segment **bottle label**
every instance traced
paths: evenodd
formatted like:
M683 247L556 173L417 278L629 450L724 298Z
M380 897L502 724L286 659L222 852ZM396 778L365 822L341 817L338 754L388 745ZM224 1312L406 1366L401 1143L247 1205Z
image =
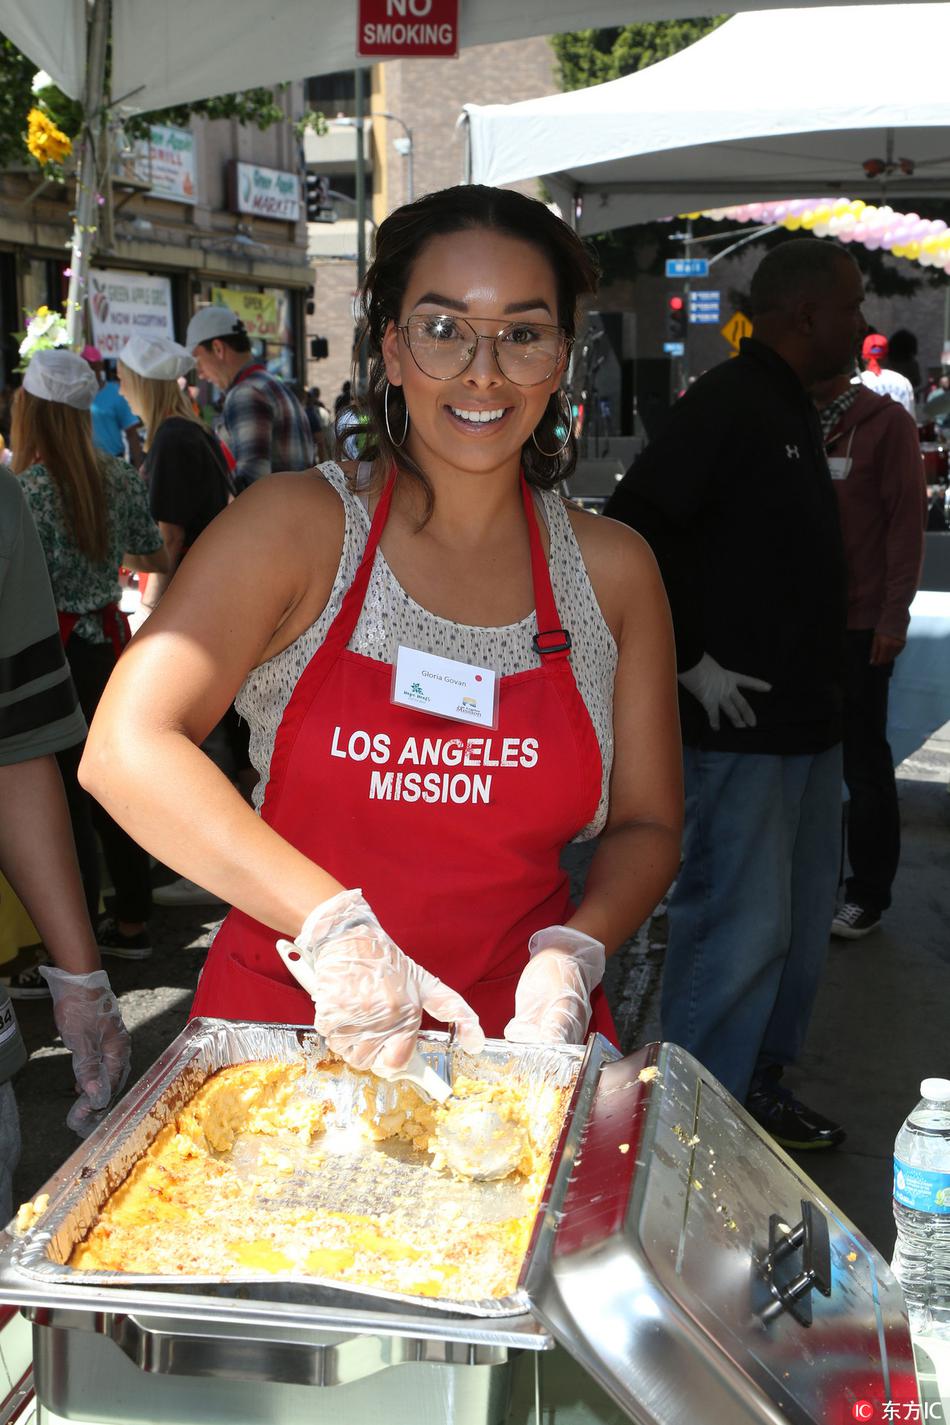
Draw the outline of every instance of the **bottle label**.
M909 1165L896 1158L894 1162L894 1198L897 1203L910 1209L930 1214L945 1214L950 1216L950 1172L935 1170Z

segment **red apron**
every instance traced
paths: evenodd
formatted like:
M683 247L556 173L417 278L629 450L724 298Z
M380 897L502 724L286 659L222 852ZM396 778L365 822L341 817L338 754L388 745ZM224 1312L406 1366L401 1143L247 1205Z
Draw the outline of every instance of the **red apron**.
M278 728L261 816L273 829L347 887L359 886L385 929L405 952L464 996L476 1011L488 1037L500 1037L514 1010L515 987L527 960L527 941L536 930L565 922L571 914L568 881L558 862L563 847L593 818L600 798L602 765L598 742L569 661L570 638L560 625L530 489L521 478L529 535L541 667L499 679L499 728L487 732L391 703L392 666L346 649L361 613L376 551L392 504L393 475L377 507L361 564L321 647L301 675ZM275 949L275 931L232 909L213 943L198 986L191 1013L270 1022L311 1023L311 998L290 978ZM615 1038L615 1029L601 988L595 992L592 1028Z
M82 617L99 617L104 632L112 644L117 661L131 637L131 630L128 617L121 609L118 603L112 603L101 608L85 614L57 610L57 615L61 640L65 649L68 644L76 625Z

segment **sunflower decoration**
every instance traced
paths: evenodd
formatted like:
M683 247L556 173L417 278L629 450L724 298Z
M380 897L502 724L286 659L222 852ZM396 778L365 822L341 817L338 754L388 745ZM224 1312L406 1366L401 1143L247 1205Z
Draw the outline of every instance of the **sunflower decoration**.
M28 114L28 129L26 137L26 147L34 159L43 167L50 163L61 164L72 152L72 141L40 107L33 107Z

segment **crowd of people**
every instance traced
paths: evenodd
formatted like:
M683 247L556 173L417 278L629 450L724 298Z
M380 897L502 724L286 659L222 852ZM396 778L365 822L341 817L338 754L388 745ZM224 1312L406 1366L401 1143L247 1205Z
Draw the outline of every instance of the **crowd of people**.
M9 693L0 718L0 865L42 934L49 962L7 977L8 994L47 994L77 1077L71 1124L83 1133L98 1121L128 1074L129 1041L99 956L141 959L150 954L151 856L178 874L164 900L213 899L230 906L199 980L193 1013L314 1025L350 1064L392 1069L407 1061L420 1025L455 1023L462 1045L476 1051L486 1034L518 1041L573 1042L614 1027L600 984L606 960L646 919L673 882L662 999L663 1034L695 1054L781 1143L796 1150L834 1147L845 1130L791 1095L781 1075L801 1054L831 932L853 940L875 930L889 903L901 838L886 726L888 678L903 645L921 561L926 496L916 426L896 398L852 379L861 345L872 378L884 354L865 331L861 272L836 243L793 237L765 256L752 281L753 334L732 359L695 381L618 487L602 519L561 497L578 452L562 389L581 299L593 298L597 274L580 239L543 205L514 192L469 186L428 195L384 220L361 295L369 375L354 427L351 390L334 413L359 434L334 452L334 423L318 392L296 394L257 361L240 319L225 306L198 310L183 341L133 336L121 354L116 381L103 381L99 352L37 351L13 403L11 471L0 471L0 664ZM573 905L559 855L571 840L597 840L582 899ZM193 373L223 394L218 432L208 430L188 382ZM142 600L135 640L120 605L120 569L136 571ZM15 1160L15 1115L8 1081L0 1098L0 1161ZM841 888L841 775L848 786L848 879ZM216 729L232 751L231 777L206 752ZM99 845L116 895L110 915L101 914Z

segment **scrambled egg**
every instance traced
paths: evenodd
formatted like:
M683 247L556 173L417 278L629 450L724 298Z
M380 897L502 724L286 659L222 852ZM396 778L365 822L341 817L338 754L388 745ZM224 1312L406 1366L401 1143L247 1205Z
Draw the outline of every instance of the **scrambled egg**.
M378 1112L373 1081L367 1082L361 1123L365 1138L406 1142L422 1196L393 1201L382 1192L382 1211L359 1211L366 1180L376 1183L383 1162L371 1154L355 1166L351 1189L340 1194L338 1210L314 1205L314 1189L330 1181L342 1161L318 1141L332 1116L332 1099L299 1090L305 1064L254 1062L219 1070L160 1132L104 1206L86 1238L74 1248L69 1265L81 1271L128 1271L152 1275L315 1277L408 1294L463 1299L505 1296L515 1289L563 1115L565 1090L533 1086L532 1125L514 1183L518 1215L486 1217L464 1188L421 1157L436 1140L440 1110L404 1084L386 1095L385 1112ZM505 1116L525 1115L525 1086L514 1080L490 1084L469 1078L455 1082L455 1095L488 1095ZM423 1178L427 1175L453 1187L451 1194L427 1192ZM232 1151L240 1139L241 1162Z

